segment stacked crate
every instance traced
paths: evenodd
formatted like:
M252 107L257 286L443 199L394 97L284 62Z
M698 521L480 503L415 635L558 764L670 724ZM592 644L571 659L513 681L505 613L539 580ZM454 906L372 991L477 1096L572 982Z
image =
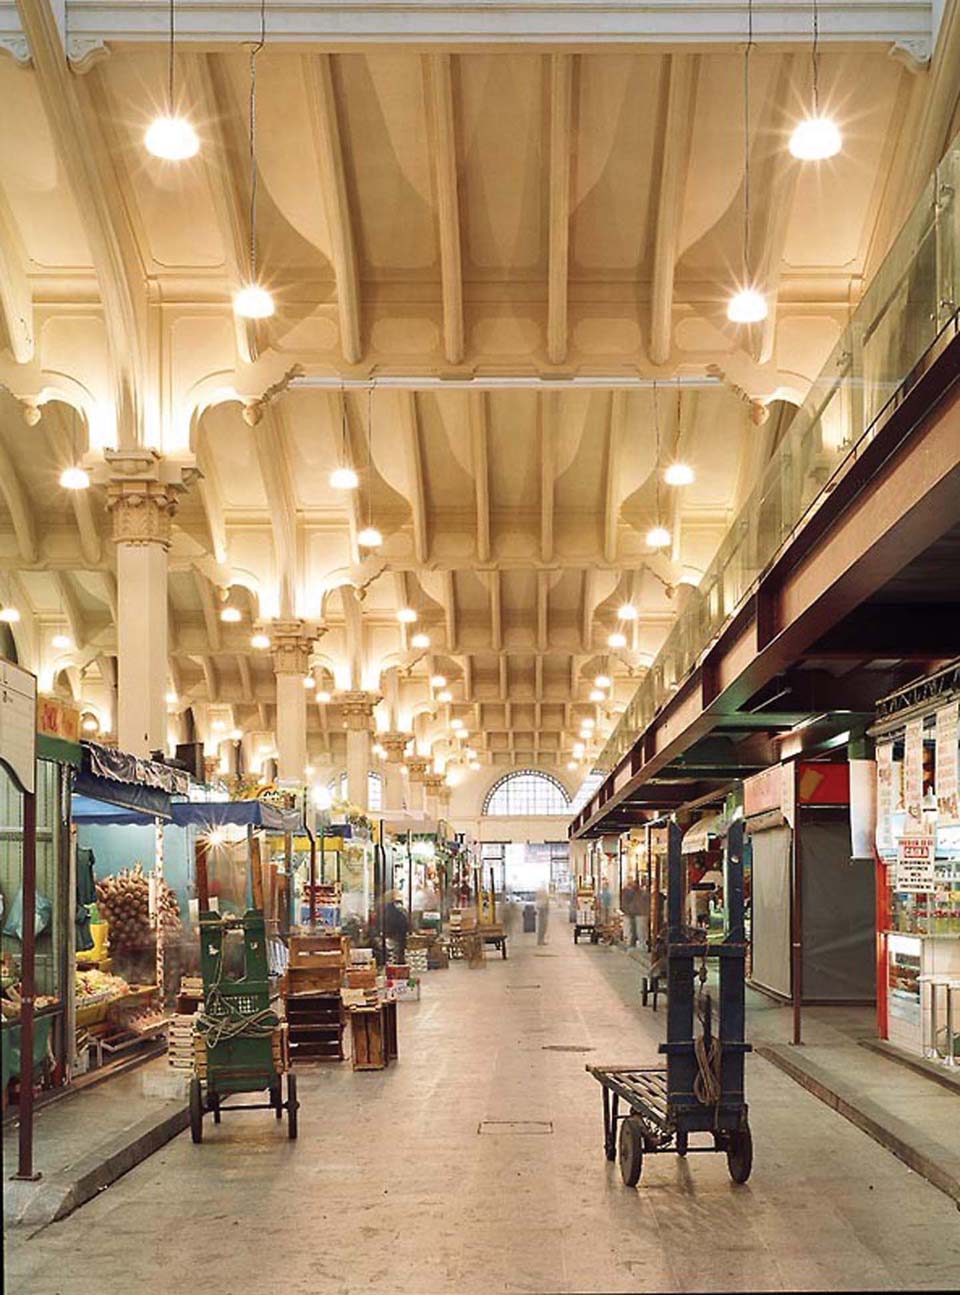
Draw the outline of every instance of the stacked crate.
M289 963L282 981L291 1062L344 1060L341 988L349 954L349 941L338 934L291 935Z

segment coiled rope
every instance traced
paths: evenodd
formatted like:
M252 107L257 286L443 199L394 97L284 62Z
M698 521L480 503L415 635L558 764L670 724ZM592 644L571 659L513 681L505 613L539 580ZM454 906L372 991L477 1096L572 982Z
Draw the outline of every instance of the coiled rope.
M694 1082L694 1094L701 1105L717 1107L722 1095L722 1046L718 1037L708 1030L708 1016L709 994L705 994L703 988L706 977L706 967L704 962L700 975L700 987L697 997L697 1016L701 1026L701 1031L694 1040L694 1049L698 1072Z

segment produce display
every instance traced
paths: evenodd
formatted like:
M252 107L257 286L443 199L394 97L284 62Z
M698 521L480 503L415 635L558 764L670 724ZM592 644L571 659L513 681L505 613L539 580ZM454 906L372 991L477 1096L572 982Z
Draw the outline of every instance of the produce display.
M5 1020L14 1020L19 1018L21 1010L21 999L19 989L16 985L7 985L3 991L3 995L0 999L0 1013ZM46 995L36 995L34 999L34 1008L37 1013L45 1008L56 1005L59 1001L57 997Z
M129 985L122 977L94 969L76 971L76 1001L79 1006L121 997L129 992Z
M101 915L108 923L111 948L119 952L140 950L152 943L155 938L155 932L150 919L150 881L141 863L97 883L97 903ZM158 916L166 935L179 933L182 924L176 895L166 882L160 881L157 899Z

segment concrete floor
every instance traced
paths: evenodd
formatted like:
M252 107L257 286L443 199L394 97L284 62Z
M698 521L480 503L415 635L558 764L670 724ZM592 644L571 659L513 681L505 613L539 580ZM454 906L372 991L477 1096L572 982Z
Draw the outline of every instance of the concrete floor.
M416 1295L529 1292L957 1289L960 1285L960 1232L955 1204L760 1057L748 1058L748 1093L755 1144L755 1172L746 1187L731 1184L723 1156L648 1157L638 1189L626 1189L602 1152L600 1094L584 1063L654 1062L663 1018L635 1006L635 966L619 951L572 944L565 924L555 921L545 950L528 937L515 940L508 962L491 957L483 971L458 964L427 976L422 1003L400 1005L400 1064L385 1073L353 1073L348 1065L301 1072L301 1138L291 1144L268 1115L238 1114L209 1131L199 1149L184 1134L63 1223L52 1225L8 1254L8 1290L26 1295L125 1295L133 1288L160 1295L194 1289L213 1295L249 1290L287 1295L407 1292ZM477 1133L481 1121L545 1121L553 1131L529 1135ZM591 1051L549 1051L554 1045Z

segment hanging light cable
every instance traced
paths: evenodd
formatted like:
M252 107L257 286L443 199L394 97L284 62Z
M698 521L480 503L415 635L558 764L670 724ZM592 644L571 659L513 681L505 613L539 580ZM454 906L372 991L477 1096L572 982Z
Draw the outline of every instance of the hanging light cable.
M359 546L370 549L379 547L383 542L383 537L381 533L372 523L372 499L373 477L372 442L372 406L373 382L368 389L367 416L367 468L368 480L366 502L367 523L357 536L357 541Z
M796 126L791 136L789 147L792 155L800 160L809 161L825 160L836 155L842 147L842 137L839 128L831 118L821 115L819 89L819 11L818 0L813 0L813 36L811 57L812 67L812 114Z
M660 476L661 446L661 435L657 386L654 381L652 392L656 446L655 484L656 500L656 524L647 532L646 541L649 547L656 549L666 548L671 543L671 535L662 523Z
M743 98L744 114L743 125L744 159L742 255L743 259L743 285L730 299L727 306L727 317L731 322L742 324L759 322L766 318L768 311L766 299L751 283L749 248L750 222L750 57L753 46L753 0L748 0L748 37L744 58L744 75Z
M174 58L175 36L175 0L169 0L169 29L167 83L167 112L152 121L144 136L144 144L149 152L160 159L168 161L181 161L196 155L199 149L199 140L194 128L186 118L177 114L175 106L175 67Z
M70 490L84 490L90 487L90 476L86 469L81 466L80 457L76 451L76 439L75 432L77 415L74 413L74 422L70 438L73 461L60 472L59 483L62 488Z
M256 57L265 45L265 0L260 0L260 27L259 40L250 50L249 133L249 150L251 174L249 213L250 243L250 278L248 283L238 291L234 298L234 310L239 317L251 319L267 318L273 315L275 308L272 294L258 282L257 266L256 208L258 185L258 169L256 151Z
M330 473L329 482L331 488L338 490L352 490L357 488L359 484L358 475L352 466L349 466L348 441L348 428L346 398L345 392L341 390L340 406L341 410L340 445L338 453L339 466Z

